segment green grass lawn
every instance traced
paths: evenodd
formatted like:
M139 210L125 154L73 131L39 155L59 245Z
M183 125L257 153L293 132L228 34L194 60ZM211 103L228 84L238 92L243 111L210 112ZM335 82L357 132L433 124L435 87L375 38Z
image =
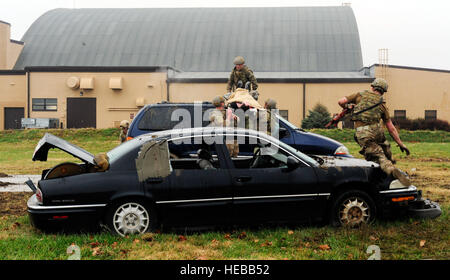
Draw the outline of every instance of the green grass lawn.
M365 252L370 245L380 246L382 259L450 259L450 221L449 217L450 203L450 182L448 168L450 168L450 153L449 142L405 142L412 154L407 158L395 145L392 149L399 167L406 171L410 172L413 184L423 190L424 196L440 202L444 215L434 220L405 219L393 221L380 220L371 225L356 229L325 226L272 227L213 230L196 233L163 232L123 238L104 232L97 233L55 234L43 233L33 228L23 210L16 215L0 214L0 260L11 259L66 259L70 256L66 252L67 247L73 244L81 247L81 259L341 259L364 260L370 256ZM52 151L49 155L49 162L32 162L31 157L35 146L43 132L28 132L26 137L18 133L13 136L0 133L0 172L11 174L40 174L41 170L63 161L73 161L73 157L62 152ZM60 131L61 136L89 151L94 154L107 151L119 144L117 130L81 130L77 131ZM344 143L350 150L352 154L358 157L359 146L350 139ZM23 198L11 202L25 209L26 197L32 194L22 194Z
M17 217L9 216L0 219L0 259L67 259L69 255L66 252L67 247L74 244L81 248L81 259L317 259L364 260L370 256L365 252L370 245L380 246L382 259L450 259L450 251L448 205L443 208L444 215L434 220L420 220L408 219L400 221L379 221L372 225L357 229L310 226L289 228L285 227L253 229L244 229L225 231L210 231L182 235L173 232L148 234L123 238L104 232L99 233L61 234L44 234L31 227L26 216Z

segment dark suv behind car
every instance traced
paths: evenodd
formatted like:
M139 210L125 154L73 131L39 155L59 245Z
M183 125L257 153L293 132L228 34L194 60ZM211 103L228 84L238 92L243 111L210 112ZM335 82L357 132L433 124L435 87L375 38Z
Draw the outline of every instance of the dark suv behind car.
M197 127L201 126L205 127L209 125L209 121L208 117L204 115L206 111L215 108L210 102L205 102L201 103L160 103L147 105L140 110L130 125L128 133L128 140L140 135L153 132L167 130L180 127L182 121L184 126ZM280 140L285 143L306 154L312 155L351 156L347 148L341 143L329 138L313 133L305 131L297 127L279 115L276 115L279 121L280 135ZM175 111L178 109L184 109L187 111ZM189 112L189 116L183 113Z

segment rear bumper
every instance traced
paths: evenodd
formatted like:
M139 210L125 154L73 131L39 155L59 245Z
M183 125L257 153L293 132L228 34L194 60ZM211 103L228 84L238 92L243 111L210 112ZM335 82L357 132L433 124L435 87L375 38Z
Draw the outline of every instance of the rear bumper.
M38 228L44 228L48 226L56 225L77 224L81 225L88 223L99 221L104 214L104 210L106 205L102 204L90 205L72 205L50 206L44 206L39 204L36 198L36 195L32 195L27 202L28 214L32 225Z
M430 219L438 217L442 214L439 204L428 199L422 199L422 192L414 186L410 186L410 187L402 189L395 189L391 190L381 191L380 192L382 207L384 214L401 211L406 213L409 216L419 218L430 218ZM401 200L403 198L406 200Z

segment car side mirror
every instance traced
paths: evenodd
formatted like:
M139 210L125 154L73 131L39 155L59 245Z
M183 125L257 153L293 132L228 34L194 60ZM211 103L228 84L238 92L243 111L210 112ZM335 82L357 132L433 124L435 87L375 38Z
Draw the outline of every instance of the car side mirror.
M288 132L286 128L282 127L280 127L279 130L279 139L281 139L287 136Z
M300 161L295 158L292 156L288 156L287 161L287 166L289 171L291 171L297 169L300 165Z

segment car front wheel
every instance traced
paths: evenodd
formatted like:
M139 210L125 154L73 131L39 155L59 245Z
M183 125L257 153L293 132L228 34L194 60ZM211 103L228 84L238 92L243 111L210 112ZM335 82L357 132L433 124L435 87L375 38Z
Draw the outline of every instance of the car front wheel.
M141 234L154 229L154 226L156 223L154 214L150 207L148 207L145 203L138 201L130 201L126 202L122 202L114 204L109 210L106 217L109 230L114 233L124 236L134 234Z
M374 220L376 213L376 208L375 204L368 194L364 192L357 190L353 190L351 191L347 191L339 195L334 201L331 211L331 224L334 226L346 226L355 227L370 223Z

